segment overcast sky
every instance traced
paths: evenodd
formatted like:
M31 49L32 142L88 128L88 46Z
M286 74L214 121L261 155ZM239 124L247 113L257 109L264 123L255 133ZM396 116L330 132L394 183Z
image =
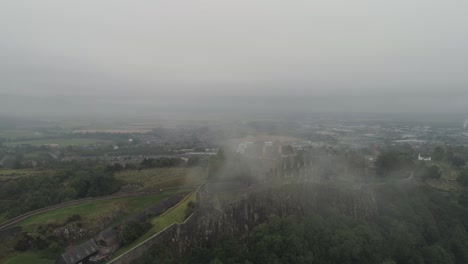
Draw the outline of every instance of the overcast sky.
M450 98L443 102L449 105L452 99L457 99L458 110L463 108L468 97L468 1L460 0L315 0L229 0L147 0L75 0L1 0L0 8L0 93L28 95L74 95L99 96L112 94L117 96L136 95L144 98L185 95L247 96L254 95L330 96L337 95L417 97L421 95L435 99L444 96Z

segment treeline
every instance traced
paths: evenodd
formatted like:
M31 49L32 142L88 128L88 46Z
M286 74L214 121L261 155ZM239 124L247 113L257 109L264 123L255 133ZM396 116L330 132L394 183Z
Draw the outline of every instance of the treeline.
M157 168L178 167L188 166L191 167L191 166L204 165L206 162L197 157L191 157L186 160L186 161L178 157L164 157L160 158L144 158L140 164L139 169Z
M203 247L191 249L188 254L180 256L169 249L158 246L140 260L138 264L155 263L190 263L231 264L238 263L273 264L277 263L292 264L350 264L354 263L369 264L468 264L468 204L461 201L462 197L446 195L431 189L422 188L404 192L392 186L385 186L378 192L379 214L368 221L354 219L338 214L334 208L330 208L329 213L318 215L314 214L304 218L271 216L267 222L254 228L244 241L236 237L227 237L219 241L211 241Z
M140 165L140 168L144 169L149 168L157 168L172 167L176 167L185 165L185 161L180 158L165 157L161 158L144 158Z
M103 166L96 165L89 167L82 167L74 169L70 168L67 170L57 172L52 175L37 175L29 177L24 177L14 180L4 181L0 186L0 210L8 219L26 212L37 209L72 200L89 197L95 197L112 194L120 189L120 183L114 178L113 173Z
M468 156L468 149L462 146L458 147L442 147L440 146L435 148L429 154L432 159L433 163L421 162L416 159L418 153L408 146L408 148L402 147L398 149L391 149L383 151L377 158L375 162L376 173L381 176L386 177L390 176L395 177L407 177L410 172L423 179L430 178L438 178L441 176L441 172L439 168L435 163L442 163L448 165L458 172L459 172L465 167Z

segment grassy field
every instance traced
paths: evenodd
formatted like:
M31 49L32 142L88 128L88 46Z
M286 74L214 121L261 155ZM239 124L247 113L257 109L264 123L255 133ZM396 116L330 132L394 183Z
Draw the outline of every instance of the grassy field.
M100 217L108 215L112 212L120 212L118 216L114 219L114 223L118 223L127 217L132 215L152 205L157 202L174 194L177 191L167 191L160 194L150 195L146 196L99 201L92 201L81 204L47 212L34 216L23 221L18 224L20 226L25 230L31 232L35 230L40 225L51 223L62 223L70 216L74 214L80 214L84 224L99 221Z
M144 190L153 190L177 187L192 187L201 184L206 174L204 169L195 167L196 168L163 168L147 169L139 171L138 170L126 171L116 174L116 178L128 184L136 184L141 185Z
M131 216L147 208L161 200L177 193L179 191L167 191L160 194L151 195L139 197L125 198L102 201L91 201L78 205L47 212L34 216L23 221L18 224L27 232L34 232L38 226L50 223L56 223L61 224L70 216L74 214L80 214L82 221L84 227L89 226L103 217L107 216L112 212L118 212L115 216L111 225L117 224L126 218ZM22 252L17 252L12 250L14 240L12 241L0 241L0 263L5 263L14 264L19 263L23 264L36 263L43 264L54 263L55 260L42 258L45 252L40 251L36 252L32 251Z
M17 178L28 176L38 176L49 175L53 172L51 171L45 171L26 169L0 169L0 180L16 179Z
M9 139L28 138L41 138L49 135L41 133L31 130L3 130L1 131L0 132L0 137Z
M185 211L189 202L191 201L196 202L196 193L191 193L184 198L181 202L167 211L152 220L153 227L141 237L132 243L124 246L116 251L113 255L113 260L114 259L123 254L129 250L152 236L156 234L160 231L174 223L180 223L184 222L185 218Z
M151 230L155 233L159 232L160 231L173 223L180 223L184 222L185 218L185 211L189 202L191 201L195 203L196 201L196 193L191 193L187 198L182 201L179 205L170 209L159 217L155 218L152 222L153 226Z
M72 145L83 145L106 144L110 144L113 142L109 141L97 139L79 138L54 138L52 139L44 139L30 140L24 141L6 142L5 145L8 146L16 146L25 144L28 145L38 146L50 144L56 144L60 146L61 147Z
M6 264L51 264L55 263L55 259L49 259L41 258L40 254L33 252L26 252L8 259L3 263Z
M77 134L97 133L101 133L120 134L141 134L150 133L151 131L151 129L97 129L93 130L86 129L84 130L76 130L72 131L72 133Z
M6 218L4 213L0 214L0 223L1 223L7 220L7 218Z

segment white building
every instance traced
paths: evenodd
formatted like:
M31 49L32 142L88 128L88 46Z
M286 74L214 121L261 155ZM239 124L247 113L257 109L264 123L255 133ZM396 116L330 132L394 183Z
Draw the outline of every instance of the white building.
M418 159L420 161L431 161L431 157L422 157L419 152Z

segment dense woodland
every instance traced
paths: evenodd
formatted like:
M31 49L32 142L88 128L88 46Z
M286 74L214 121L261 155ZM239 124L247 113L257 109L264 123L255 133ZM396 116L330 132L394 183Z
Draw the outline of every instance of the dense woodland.
M215 264L254 263L258 264L291 263L345 264L349 263L390 264L394 263L409 264L468 264L468 187L468 168L464 167L466 148L435 148L433 155L436 162L428 164L411 158L415 151L409 149L388 149L382 152L375 163L377 182L388 179L395 179L384 184L377 184L376 197L378 211L376 215L364 220L353 219L342 214L334 207L330 207L327 213L309 215L305 217L272 215L267 222L258 226L251 231L245 240L240 240L235 237L226 237L220 241L207 243L202 247L192 249L186 255L173 254L170 249L158 246L138 261L139 264L154 263L206 263ZM447 165L457 173L460 192L447 192L435 189L425 184L426 179L439 179L443 175L437 163ZM412 173L417 184L407 188L397 183L402 179L406 178Z
M255 228L244 242L232 237L227 237L218 242L194 249L184 256L168 253L172 251L159 247L153 249L151 253L142 258L138 263L210 263L214 264L255 263L259 264L284 263L314 263L327 264L338 263L343 264L350 263L389 264L393 263L412 264L423 264L468 263L468 221L468 207L467 190L459 197L442 193L426 187L418 187L409 191L403 191L389 184L378 191L379 214L367 220L356 220L337 213L334 208L330 208L329 213L322 215L310 215L304 218L292 216L283 217L272 215L267 222Z

